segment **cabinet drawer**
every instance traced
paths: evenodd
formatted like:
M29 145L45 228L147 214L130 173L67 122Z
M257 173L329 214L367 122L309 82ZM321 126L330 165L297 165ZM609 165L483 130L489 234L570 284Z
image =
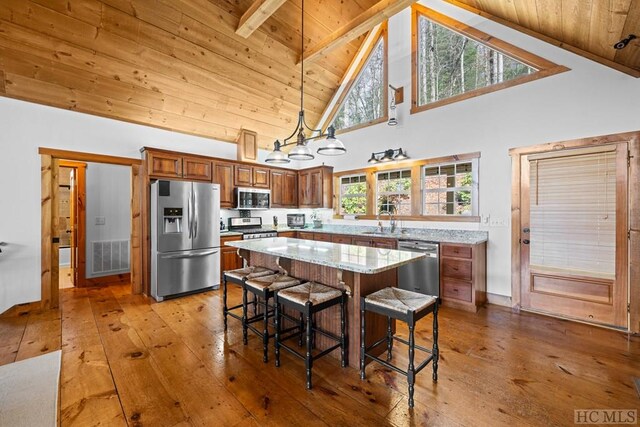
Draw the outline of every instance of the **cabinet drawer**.
M451 245L447 244L442 246L442 251L441 255L445 257L452 257L472 259L472 249L470 246L458 245Z
M338 235L332 235L330 240L334 243L348 244L352 244L352 239L350 236Z
M298 238L306 240L314 240L314 233L308 232L304 232L300 231L299 233L298 231Z
M332 241L331 236L330 234L320 233L315 233L314 240L319 241L331 242Z
M293 231L289 231L287 232L278 232L278 237L295 238L297 238L297 232Z
M456 279L467 280L472 281L472 262L469 260L465 260L449 258L442 257L441 274L443 277L447 277Z
M443 298L448 298L465 301L472 302L472 287L470 283L463 282L442 278L442 290Z

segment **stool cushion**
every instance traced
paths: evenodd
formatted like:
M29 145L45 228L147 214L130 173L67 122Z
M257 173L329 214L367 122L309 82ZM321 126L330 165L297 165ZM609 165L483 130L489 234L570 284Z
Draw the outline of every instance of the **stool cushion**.
M278 292L278 297L304 306L308 301L315 305L337 298L341 297L342 293L340 290L314 282L308 282L303 284L282 290Z
M437 297L414 292L397 288L387 287L365 297L366 304L372 304L402 313L414 312L418 312L432 305L437 301Z
M265 289L268 289L272 291L276 291L294 286L300 284L300 280L287 275L278 273L276 274L258 277L250 279L245 282L247 286L255 289L261 291Z
M260 267L250 266L248 267L226 271L225 270L224 275L228 276L238 280L243 280L248 279L270 275L274 274L275 272L266 268Z

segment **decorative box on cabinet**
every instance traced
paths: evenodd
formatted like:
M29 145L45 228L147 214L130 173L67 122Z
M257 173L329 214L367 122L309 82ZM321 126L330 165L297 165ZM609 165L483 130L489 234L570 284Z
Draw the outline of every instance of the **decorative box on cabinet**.
M440 259L440 276L441 296L443 305L475 312L486 302L486 242L473 245L451 244L441 244Z

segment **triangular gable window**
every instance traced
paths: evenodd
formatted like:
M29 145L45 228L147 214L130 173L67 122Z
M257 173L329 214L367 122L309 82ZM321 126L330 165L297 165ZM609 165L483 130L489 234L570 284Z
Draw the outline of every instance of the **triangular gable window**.
M414 102L412 112L435 107L508 87L566 70L562 67L436 12L421 5L413 5L414 16L413 25L415 50L413 58L415 70L413 85ZM544 69L545 73L538 73Z
M357 77L338 102L337 110L332 123L336 130L343 130L361 126L367 124L373 124L387 119L387 102L386 43L386 26L384 26Z

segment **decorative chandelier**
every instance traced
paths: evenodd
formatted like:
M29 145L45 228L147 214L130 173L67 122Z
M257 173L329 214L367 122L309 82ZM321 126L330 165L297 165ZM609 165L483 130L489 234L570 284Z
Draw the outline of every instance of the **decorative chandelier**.
M296 128L290 136L286 138L281 143L278 139L274 143L274 149L265 160L267 163L280 164L284 164L288 163L292 160L313 160L314 156L308 146L308 142L321 139L326 137L325 141L317 150L318 154L331 156L340 155L346 153L346 149L343 143L335 137L335 129L333 125L329 126L326 133L322 133L322 129L313 129L306 123L303 105L304 99L304 0L302 0L301 54L300 109ZM295 147L287 154L281 151L282 148L295 144ZM307 137L305 133L305 129L311 132L311 136Z

